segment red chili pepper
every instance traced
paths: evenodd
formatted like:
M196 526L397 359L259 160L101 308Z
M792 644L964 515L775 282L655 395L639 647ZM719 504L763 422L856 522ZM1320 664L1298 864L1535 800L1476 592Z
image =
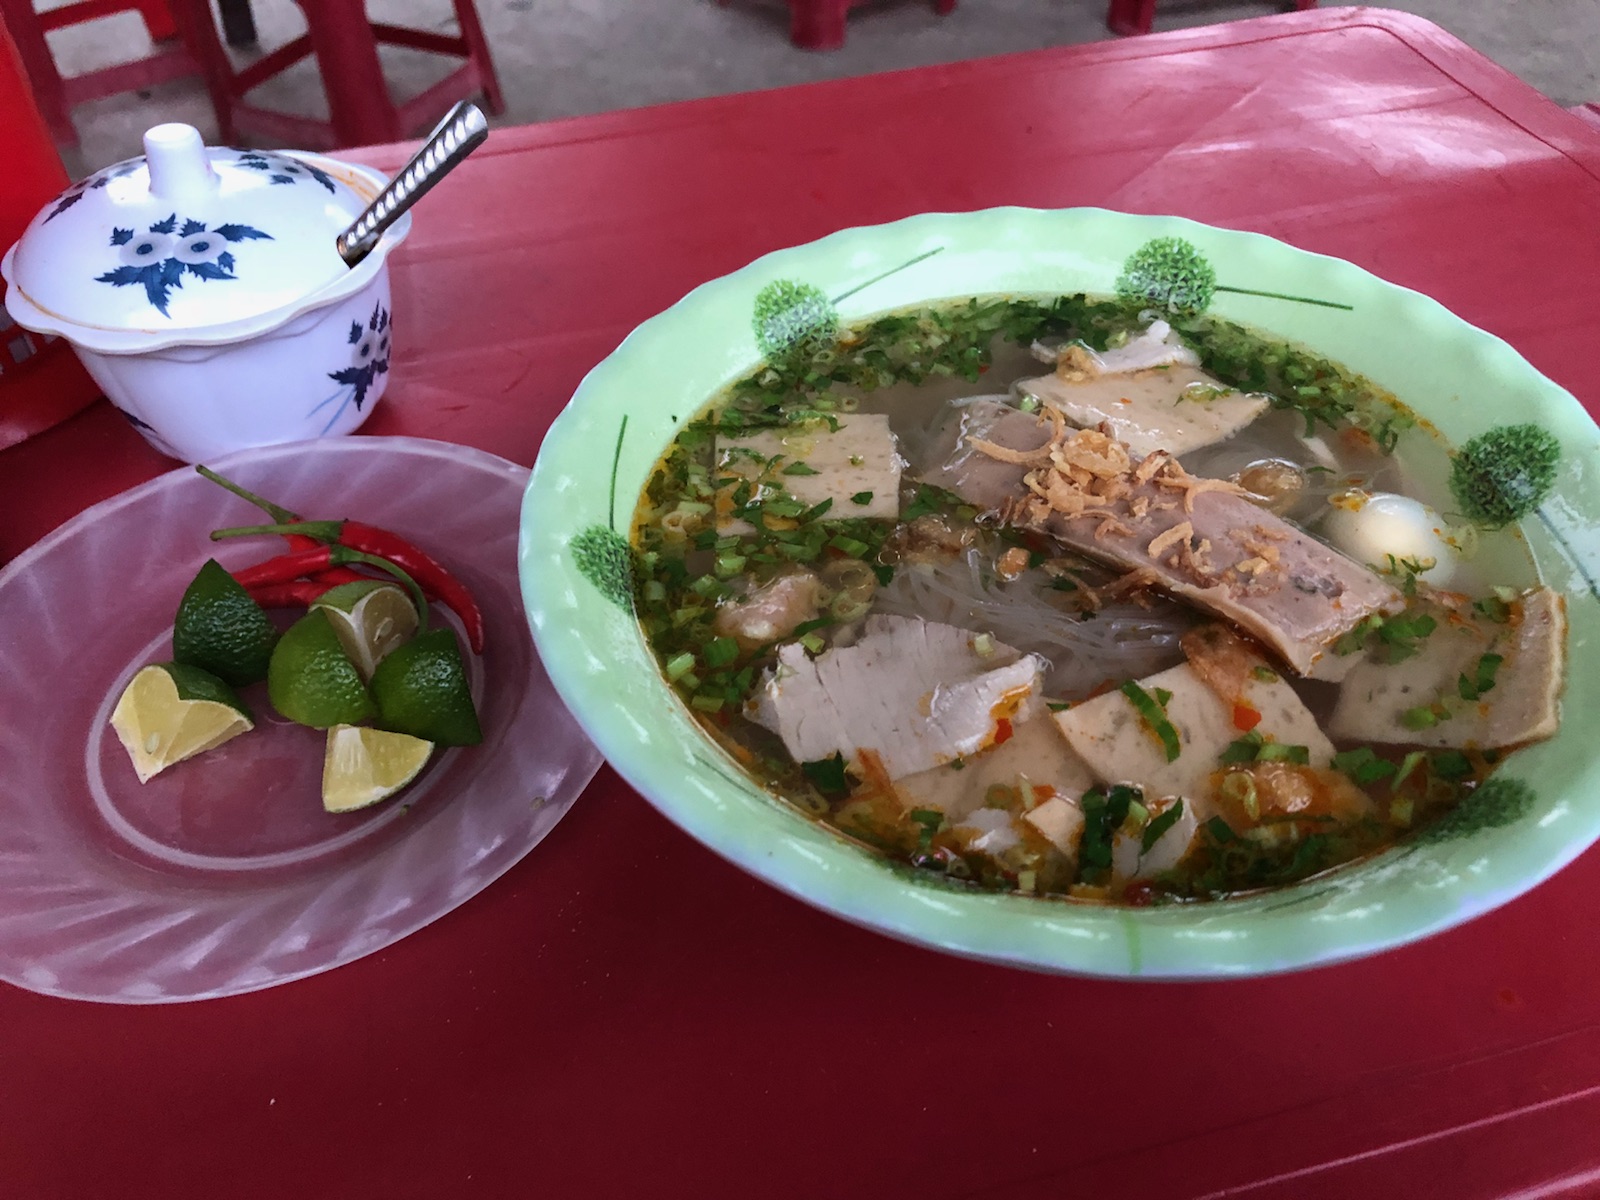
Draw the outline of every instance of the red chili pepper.
M386 560L399 567L427 592L434 595L460 616L473 652L482 654L484 642L483 616L469 590L430 555L389 531L352 521L304 521L291 511L268 501L203 466L196 466L201 475L255 505L274 518L278 525L213 531L212 539L255 533L277 533L287 538L294 551L307 552L317 543L339 544Z
M312 548L276 557L233 573L236 580L248 590L265 585L288 584L311 574L330 569L333 565L331 547L315 542Z
M346 546L318 544L315 548L279 556L235 573L234 578L249 591L270 587L286 586L301 582L318 589L317 596L332 586L305 578L356 563L376 567L393 575L407 589L418 612L419 628L427 629L428 607L424 592L407 571L384 558ZM368 580L370 576L356 575L359 580Z
M308 535L320 542L319 551L342 548L391 562L458 614L464 625L469 643L475 653L483 653L484 626L481 612L468 589L438 562L417 547L389 531L354 521L340 521L307 521L276 525L243 527L213 531L211 537L217 539L254 534L287 534L292 528L297 535ZM360 561L331 557L325 561L318 559L316 550L306 550L271 561L282 565L275 569L287 569L288 560L303 561L299 574L308 574L345 561Z
M247 588L249 595L264 608L285 608L296 607L309 608L313 602L337 584L320 583L314 580L297 580L289 582L259 584Z

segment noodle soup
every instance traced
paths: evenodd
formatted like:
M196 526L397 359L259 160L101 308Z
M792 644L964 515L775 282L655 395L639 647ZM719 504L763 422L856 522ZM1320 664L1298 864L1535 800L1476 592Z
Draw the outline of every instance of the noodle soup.
M1297 882L1403 840L1507 821L1528 804L1523 786L1493 774L1509 752L1556 732L1566 630L1561 599L1476 545L1537 471L1474 471L1481 460L1546 450L1532 426L1502 430L1493 455L1455 452L1450 487L1424 485L1451 452L1395 398L1325 358L1219 318L1078 295L1047 299L980 298L893 314L830 337L794 337L682 427L643 489L632 525L635 610L663 675L698 721L759 784L800 811L930 880L1086 902L1140 904L1212 899Z

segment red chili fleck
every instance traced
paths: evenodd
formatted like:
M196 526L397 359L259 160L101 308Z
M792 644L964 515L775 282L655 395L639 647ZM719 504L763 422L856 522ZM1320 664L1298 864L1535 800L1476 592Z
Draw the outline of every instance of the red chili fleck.
M1003 718L996 721L996 732L993 745L998 746L1009 740L1013 735L1013 728L1010 720Z
M1241 703L1236 703L1233 708L1233 724L1240 731L1248 732L1254 729L1261 721L1262 715L1259 711L1248 705Z

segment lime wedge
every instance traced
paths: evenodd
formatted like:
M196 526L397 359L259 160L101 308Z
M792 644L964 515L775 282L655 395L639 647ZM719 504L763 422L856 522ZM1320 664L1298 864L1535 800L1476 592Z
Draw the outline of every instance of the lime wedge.
M418 613L403 589L393 584L375 580L344 584L329 590L312 603L312 610L324 609L348 657L366 681L370 679L378 663L390 652L411 638L418 629Z
M208 560L184 593L174 620L173 657L179 663L199 667L236 688L259 681L266 676L269 659L278 636L276 627L248 592L215 560Z
M348 725L338 725L329 729L326 743L322 788L323 805L327 812L340 813L361 809L390 797L410 783L424 768L434 748L430 742L404 734Z
M377 667L370 684L383 727L443 745L476 745L482 741L482 732L472 700L458 642L452 630L442 628L425 631L390 653Z
M356 667L347 656L325 609L314 609L285 631L271 657L267 677L269 697L276 711L291 721L319 728L359 722L377 715L377 708Z
M229 686L208 672L186 664L166 663L143 667L129 682L112 712L111 723L128 754L141 784L168 767L215 747L254 727L249 713Z

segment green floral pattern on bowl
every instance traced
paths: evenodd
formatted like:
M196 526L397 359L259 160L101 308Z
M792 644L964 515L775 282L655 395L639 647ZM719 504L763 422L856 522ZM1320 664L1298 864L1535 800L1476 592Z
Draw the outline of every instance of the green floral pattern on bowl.
M1262 974L1354 959L1460 924L1531 889L1600 838L1600 763L1581 720L1600 698L1600 603L1584 580L1600 571L1600 435L1578 403L1497 338L1471 327L1428 298L1380 280L1357 267L1256 235L1210 228L1184 220L1080 210L999 209L967 214L932 214L835 235L769 256L697 290L638 329L588 376L547 436L525 497L520 555L524 599L541 655L561 695L616 769L670 819L716 852L785 891L857 924L953 953L1045 970L1114 977L1207 978ZM890 864L790 810L751 785L703 734L661 678L627 605L607 602L580 570L573 543L587 531L612 530L606 451L617 445L615 487L626 511L673 434L713 393L760 365L755 299L778 281L804 281L805 299L824 298L846 326L878 312L977 295L1115 294L1130 287L1129 258L1164 237L1183 239L1207 268L1197 277L1209 309L1313 348L1394 392L1456 445L1507 421L1536 422L1558 436L1563 454L1554 487L1534 520L1486 539L1481 554L1497 578L1532 583L1534 571L1567 596L1572 659L1561 735L1515 755L1501 775L1520 784L1491 815L1289 889L1210 905L1115 909L965 890ZM1427 485L1447 494L1448 458L1419 430L1411 459Z

